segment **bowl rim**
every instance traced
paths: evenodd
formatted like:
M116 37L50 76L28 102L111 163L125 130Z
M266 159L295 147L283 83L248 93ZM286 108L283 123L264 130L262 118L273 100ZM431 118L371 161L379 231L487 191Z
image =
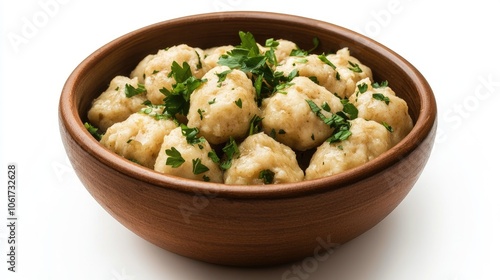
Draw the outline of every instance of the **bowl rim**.
M217 12L192 15L171 19L148 25L125 34L107 43L92 53L75 68L68 78L62 89L59 104L59 117L60 125L65 127L71 138L88 154L116 171L159 188L165 188L188 193L230 198L266 198L293 197L301 195L320 193L330 190L342 188L356 182L363 180L388 168L403 159L418 148L436 126L437 107L432 89L421 73L409 62L394 51L374 40L356 32L332 23L296 15L268 12L245 11ZM420 109L418 118L414 123L414 127L406 137L396 145L376 158L362 165L334 175L300 182L264 185L232 185L228 184L198 181L160 173L127 160L104 147L88 133L82 120L79 116L73 90L78 84L78 77L87 71L101 59L110 53L112 46L125 42L138 34L169 25L181 24L186 21L212 21L224 19L268 19L272 17L275 21L300 22L306 24L314 23L316 27L333 30L345 37L354 37L393 62L410 76L413 85L417 90L416 94L420 95Z

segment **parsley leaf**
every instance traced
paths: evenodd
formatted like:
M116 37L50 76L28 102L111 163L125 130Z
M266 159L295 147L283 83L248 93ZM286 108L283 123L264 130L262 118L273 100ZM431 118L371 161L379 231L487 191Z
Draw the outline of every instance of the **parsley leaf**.
M228 74L233 70L226 70L220 73L216 73L216 75L218 78L218 83L222 83L226 79L227 75Z
M349 130L350 128L349 117L353 117L350 115L346 115L346 112L342 111L335 114L328 118L321 112L321 108L315 104L312 100L306 100L311 109L324 123L328 125L332 128L334 128L334 134L325 141L331 143L344 140L348 138L352 134ZM357 110L354 106L349 106L344 105L344 110L348 111L357 116ZM346 104L352 104L347 102L343 102ZM356 111L353 111L353 108L356 109Z
M256 115L254 115L251 120L250 122L248 136L255 134L259 132L260 132L261 127L261 123L263 119L263 118L260 117Z
M98 128L95 127L91 124L87 122L85 122L84 125L87 130L96 140L100 141L102 138L103 134L99 133Z
M220 163L220 159L217 154L214 150L212 150L208 152L208 157L215 163Z
M201 163L201 159L199 158L197 158L192 160L193 169L192 170L195 175L203 173L209 171L209 168L203 164Z
M363 72L359 65L350 61L348 61L348 63L351 67L347 68L350 70L356 73L361 73Z
M308 52L310 53L314 51L319 46L320 42L319 38L317 37L313 37L313 46Z
M376 93L372 94L372 97L377 100L385 102L387 106L390 102L390 101L389 97L386 96L380 93Z
M173 77L177 83L182 83L192 76L191 68L187 62L183 62L183 63L182 67L177 61L173 61L172 65L171 66L171 71L168 75L168 77Z
M241 43L240 47L244 49L248 49L249 51L249 56L256 56L260 54L260 50L252 33L240 31L239 34L239 38L240 36Z
M199 129L195 127L188 127L187 125L183 124L181 124L181 129L182 135L186 137L186 139L187 143L192 145L204 142L205 140L205 138L197 136L199 132Z
M319 59L326 64L330 66L335 70L336 70L336 66L330 61L328 59L323 53L322 55L318 55L318 59Z
M295 49L291 51L290 56L306 56L310 53L314 51L319 46L320 42L319 38L315 37L314 37L312 41L313 41L313 47L309 50Z
M345 126L344 126L326 140L326 142L332 143L342 141L348 139L348 137L352 135L352 133L353 132L349 131L349 128Z
M240 97L239 99L234 102L239 108L242 108L242 101Z
M168 119L172 119L171 116L161 113L159 113L159 109L164 107L161 105L154 105L148 100L144 102L143 101L143 105L146 105L146 107L140 109L139 113L142 113L151 117L155 119L156 120Z
M382 124L388 131L392 133L394 130L392 127L393 126L391 126L385 122L382 122Z
M196 69L198 70L202 68L203 66L202 61L198 52L196 50L195 52L196 54L198 59L198 63L196 65Z
M362 84L357 85L357 87L359 91L360 94L361 92L361 94L366 92L368 89L368 85L366 83L362 83Z
M222 150L223 151L226 158L225 159L220 165L223 170L228 170L231 166L233 157L238 156L240 152L239 151L237 144L233 137L230 137L229 141L225 145Z
M197 110L197 111L200 117L200 120L203 120L203 114L205 111L200 108Z
M244 32L240 31L239 34L241 41L241 43L233 49L220 57L217 64L227 66L232 69L238 69L246 73L251 79L256 90L257 96L257 104L260 106L262 99L269 96L274 92L276 85L287 79L281 74L273 72L273 66L275 66L277 62L274 51L279 42L269 39L265 43L270 49L263 54L262 55L253 35L249 32Z
M137 84L137 88L127 83L125 86L125 88L124 92L127 98L130 98L136 95L142 94L142 93L146 92L146 90L143 84L139 83Z
M323 110L328 111L326 112L331 112L331 108L327 102L324 102L321 106Z
M262 180L264 183L265 184L269 184L273 183L274 178L275 174L274 172L268 169L264 169L259 172L259 176L258 178Z
M304 50L300 49L295 49L290 52L290 56L307 56L308 54L308 52Z
M355 106L354 104L350 103L348 99L341 99L341 103L343 104L343 112L347 114L351 120L356 119L358 116L358 110Z
M163 112L173 117L177 114L186 115L188 114L190 102L190 96L195 89L202 85L207 80L198 79L193 76L189 64L185 61L181 67L177 62L173 61L171 68L171 72L169 73L169 77L173 77L176 82L172 87L172 91L165 88L160 89L160 92L165 95L164 102L165 107Z
M275 39L269 38L271 39L267 39L265 43L265 46L269 48L269 50L265 52L265 55L270 64L275 66L278 65L277 57L276 56L275 52L276 48L279 44L279 42L274 40Z
M380 83L377 82L373 83L372 82L372 87L375 88L380 88L387 87L388 85L388 81L386 80Z
M173 147L170 149L165 150L165 154L166 153L168 157L166 161L166 165L169 165L173 167L173 168L177 168L181 166L185 161L180 152L174 147Z

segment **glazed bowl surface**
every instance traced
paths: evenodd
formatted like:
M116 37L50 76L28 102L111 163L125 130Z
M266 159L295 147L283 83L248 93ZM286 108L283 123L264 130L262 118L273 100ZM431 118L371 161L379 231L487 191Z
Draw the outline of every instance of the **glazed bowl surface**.
M323 252L332 253L332 249L357 237L376 225L397 207L414 185L425 166L431 152L436 132L436 105L432 89L419 71L409 62L388 48L364 36L334 24L297 16L263 12L221 12L190 16L164 21L130 32L101 47L79 64L69 77L62 90L59 106L60 133L68 156L80 180L97 202L123 225L144 239L174 253L211 263L241 266L273 265L297 260ZM94 139L84 126L92 100L105 90L110 80L117 75L128 75L142 58L163 48L180 44L203 48L239 43L238 31L251 32L259 43L269 38L283 38L294 42L304 49L311 49L314 36L320 40L316 53L329 53L347 46L352 55L371 68L375 81L387 80L394 91L407 102L415 126L408 136L388 151L366 164L333 176L295 183L260 186L236 186L189 180L162 174L138 165L111 152Z

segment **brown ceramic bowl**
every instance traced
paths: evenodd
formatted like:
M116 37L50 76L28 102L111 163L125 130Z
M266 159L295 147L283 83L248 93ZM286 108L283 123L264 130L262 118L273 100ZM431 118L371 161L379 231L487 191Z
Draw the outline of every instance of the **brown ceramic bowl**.
M421 173L429 157L436 131L436 105L432 90L422 75L406 60L386 47L366 37L333 24L296 16L258 12L224 12L198 15L164 21L129 33L107 44L93 53L80 64L69 77L62 91L59 107L60 131L65 148L76 172L83 184L97 201L116 219L136 234L154 244L177 254L212 263L243 266L270 265L298 260L310 256L323 257L339 244L343 244L369 230L395 209L409 192ZM388 80L391 87L409 104L409 112L415 123L413 130L401 143L369 163L337 175L320 179L287 184L259 186L238 186L194 181L162 174L135 164L104 148L88 133L83 124L91 102L105 89L115 75L127 75L143 57L160 49L182 43L201 48L240 43L237 35L239 30L252 32L259 43L268 38L284 38L295 42L304 49L312 48L312 37L320 38L319 53L349 47L352 55L371 67L376 81Z

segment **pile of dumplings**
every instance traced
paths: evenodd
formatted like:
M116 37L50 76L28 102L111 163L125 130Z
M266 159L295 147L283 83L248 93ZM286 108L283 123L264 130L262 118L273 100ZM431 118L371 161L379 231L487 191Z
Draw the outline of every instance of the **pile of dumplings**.
M185 178L218 183L256 185L290 183L330 176L361 165L379 156L403 139L413 127L406 102L395 94L388 83L375 83L370 67L350 55L348 47L329 54L310 54L294 55L299 48L295 43L284 39L278 39L272 47L257 45L263 55L272 48L275 61L271 68L274 72L291 79L273 93L260 99L254 76L247 71L219 63L238 46L227 45L203 49L182 44L162 49L145 57L128 76L117 76L110 81L109 87L93 101L88 112L88 122L100 132L99 141L106 148L138 164L162 173ZM188 97L184 113L169 114L165 100L180 82L172 72L173 66L189 66L192 79L200 82ZM347 120L348 134L332 142L331 137L339 131L327 122L344 110L347 103L358 110L354 117ZM299 163L298 155L311 153L307 163Z

